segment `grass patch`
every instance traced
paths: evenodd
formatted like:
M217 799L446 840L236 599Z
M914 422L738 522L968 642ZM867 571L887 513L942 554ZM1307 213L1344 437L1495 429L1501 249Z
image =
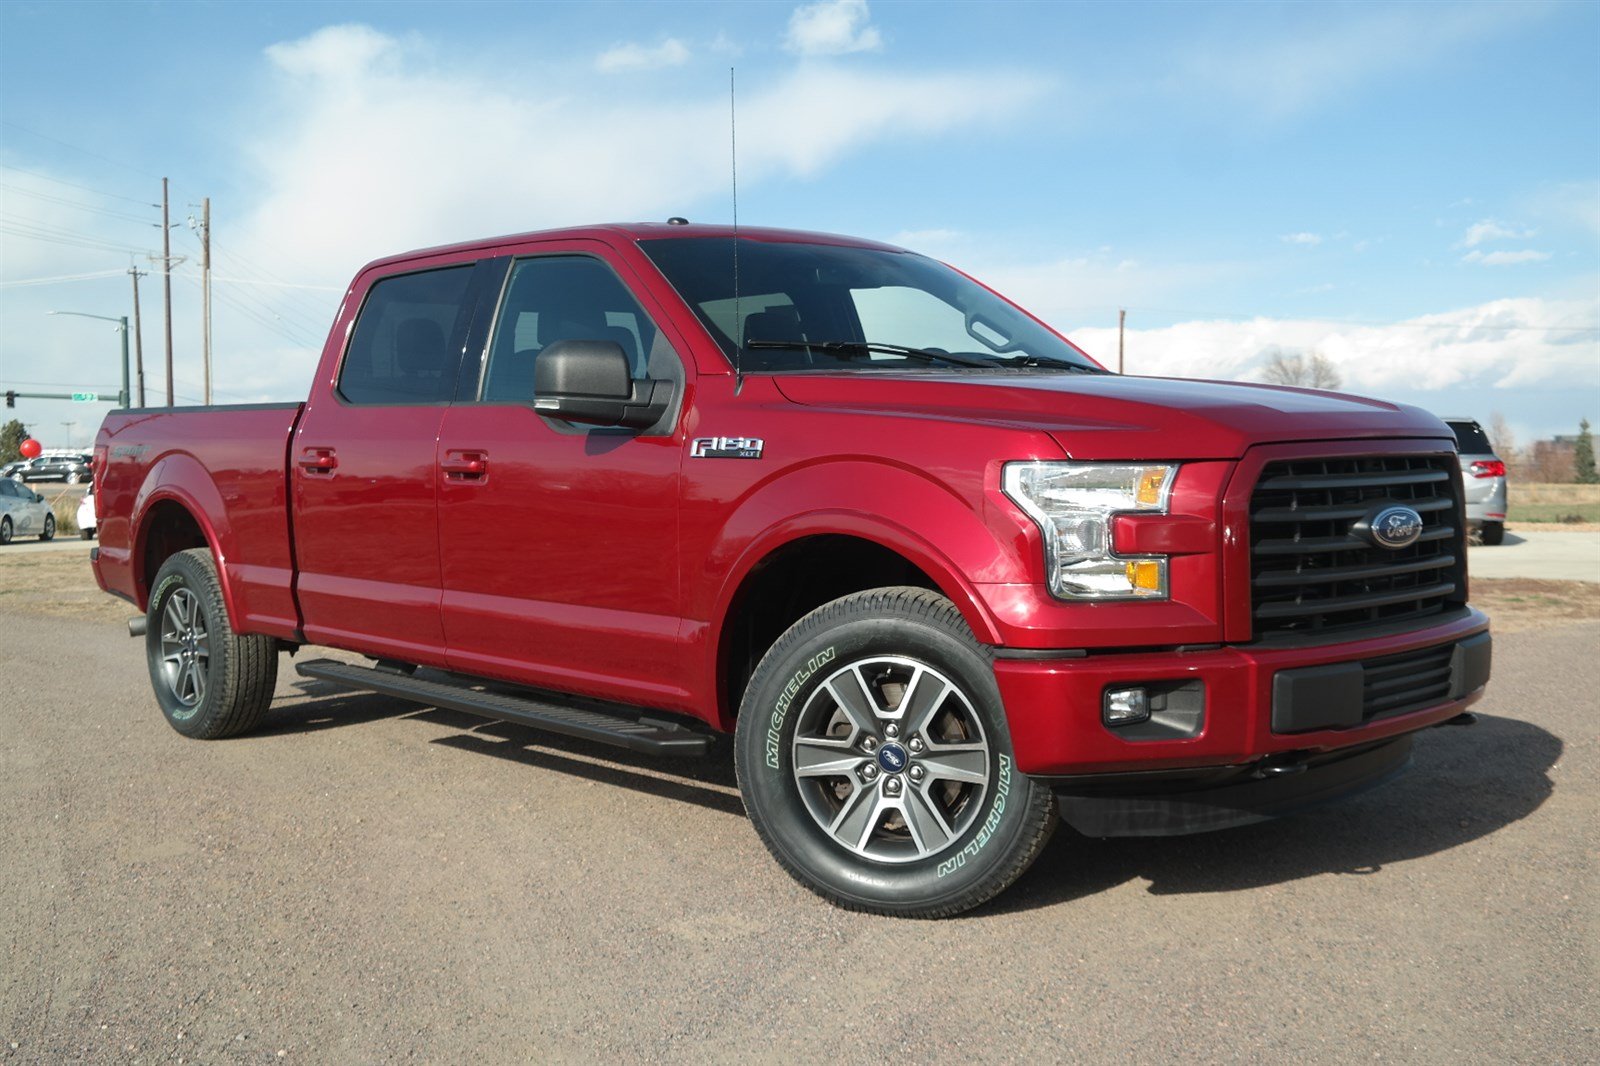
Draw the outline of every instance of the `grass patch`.
M1600 523L1600 503L1591 504L1557 503L1532 503L1520 504L1513 501L1508 508L1508 522L1569 524Z

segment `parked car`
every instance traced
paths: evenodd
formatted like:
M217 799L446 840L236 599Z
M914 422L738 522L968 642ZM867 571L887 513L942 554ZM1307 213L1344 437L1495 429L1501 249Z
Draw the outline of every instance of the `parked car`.
M92 480L85 494L79 503L76 514L76 523L80 531L80 538L86 540L92 539L96 536L97 520L96 502Z
M0 544L9 544L16 535L37 535L41 541L51 540L55 536L56 523L53 511L41 495L10 479L0 480Z
M1485 545L1498 545L1503 542L1508 498L1506 464L1494 452L1493 445L1479 423L1469 418L1447 417L1445 421L1455 434L1458 446L1458 455L1463 477L1465 511L1470 532Z
M18 465L7 474L12 480L25 482L59 480L71 485L90 480L91 474L90 457L80 454L68 455L49 455L41 456Z

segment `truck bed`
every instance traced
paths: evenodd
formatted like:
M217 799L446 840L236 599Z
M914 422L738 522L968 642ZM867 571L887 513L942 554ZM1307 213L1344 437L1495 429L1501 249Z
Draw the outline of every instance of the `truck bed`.
M95 483L101 520L94 569L101 588L145 609L155 568L146 560L162 560L174 548L210 546L219 562L223 587L237 630L293 638L300 624L293 594L293 551L286 478L289 445L304 404L286 403L114 411L106 418L95 443ZM129 543L132 529L140 530L139 543Z

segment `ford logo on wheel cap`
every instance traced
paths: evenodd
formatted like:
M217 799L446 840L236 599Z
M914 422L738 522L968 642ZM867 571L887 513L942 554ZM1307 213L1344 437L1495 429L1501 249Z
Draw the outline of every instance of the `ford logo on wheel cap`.
M877 762L883 771L890 774L896 774L905 769L908 759L907 752L898 744L889 743L882 746L877 753Z
M1352 532L1375 545L1390 550L1402 549L1416 542L1423 531L1423 519L1417 511L1405 505L1390 504L1368 514L1352 526Z

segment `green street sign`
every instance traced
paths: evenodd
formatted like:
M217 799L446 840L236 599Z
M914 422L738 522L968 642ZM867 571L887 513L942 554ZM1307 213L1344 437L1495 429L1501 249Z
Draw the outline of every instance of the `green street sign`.
M93 392L74 392L71 396L72 402L98 402L98 394Z

